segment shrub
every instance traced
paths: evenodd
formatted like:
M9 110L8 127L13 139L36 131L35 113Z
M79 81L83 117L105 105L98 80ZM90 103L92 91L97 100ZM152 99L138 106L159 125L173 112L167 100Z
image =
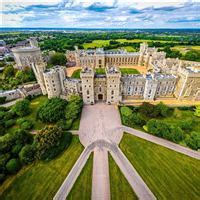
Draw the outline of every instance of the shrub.
M50 123L59 121L60 120L65 118L65 113L67 102L65 100L58 98L53 98L48 100L47 101L47 102L40 107L37 113L37 116L41 121L46 122L50 122Z
M128 107L124 106L120 108L120 113L121 111L122 116L128 117L132 114L132 110Z
M9 172L7 173L13 174L17 172L21 167L20 163L18 159L12 158L14 159L10 159L6 164L6 170Z
M21 161L22 162L26 164L32 163L34 161L35 155L35 150L34 146L30 145L25 145L21 150L19 154L19 157Z
M183 140L184 139L184 135L183 131L180 127L176 126L172 126L171 128L171 132L172 136L171 140L178 143L179 142Z
M193 120L186 119L188 120L183 120L178 123L179 127L184 130L188 131L192 130Z
M196 150L200 149L200 133L194 132L192 132L191 135L186 135L185 141L187 145L188 146L193 149Z
M26 99L25 99L21 101L18 101L15 105L13 109L18 116L23 117L29 114L30 114L31 111L30 106L30 101L29 101Z
M66 122L66 130L69 130L71 128L73 121L72 119L67 119Z

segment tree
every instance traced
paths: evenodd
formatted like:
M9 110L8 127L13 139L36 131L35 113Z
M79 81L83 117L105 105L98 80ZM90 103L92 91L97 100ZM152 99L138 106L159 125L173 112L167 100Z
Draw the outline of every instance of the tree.
M185 141L187 145L188 146L193 149L196 150L200 149L200 134L196 132L192 132L191 135L186 135Z
M29 114L30 114L31 110L30 105L30 101L26 100L28 99L23 99L25 100L18 101L15 105L13 109L18 116L23 117Z
M160 116L165 117L167 117L170 113L170 108L166 105L164 103L160 102L160 103L156 105L156 109L158 110Z
M27 130L31 130L29 129L33 128L33 122L31 120L23 118L19 118L17 121L17 124L19 124L21 129Z
M65 118L65 113L67 102L68 101L55 97L57 98L48 99L39 109L37 113L37 116L41 121L46 122L50 122L50 123L59 121L60 120Z
M50 57L50 59L49 64L56 65L66 65L67 60L65 54L61 53L56 53L54 54Z
M139 112L145 116L150 118L155 117L157 117L159 115L159 111L156 106L147 102L143 102L141 106L139 108Z
M196 106L196 108L194 114L195 116L200 117L200 106Z
M19 154L19 157L22 163L28 164L33 162L35 158L35 154L36 150L33 145L30 145L28 144L24 146L21 150Z
M21 165L18 159L12 158L14 159L10 159L6 164L6 170L9 172L7 173L13 174L17 172L21 167Z
M183 59L192 61L196 61L199 62L200 60L200 52L196 50L191 50L187 52L186 53L183 58Z
M61 144L62 142L63 133L61 128L56 126L46 126L44 129L40 130L36 136L35 135L33 144L36 149L36 157L39 159L48 159L52 158L58 154L57 150Z
M8 66L6 66L3 71L4 78L10 78L14 76L15 72L14 67L10 65Z

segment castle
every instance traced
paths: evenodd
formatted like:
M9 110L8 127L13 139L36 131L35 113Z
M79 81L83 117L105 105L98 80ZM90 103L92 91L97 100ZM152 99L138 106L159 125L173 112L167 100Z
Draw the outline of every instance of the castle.
M47 69L45 63L40 59L34 59L34 54L33 57L24 58L24 53L22 58L31 62L31 66L36 76L38 82L44 95L48 94L48 98L57 97L67 98L70 94L77 94L82 95L85 104L93 104L98 101L104 101L109 104L121 102L126 99L137 99L150 100L170 98L174 98L180 100L184 99L191 100L200 100L200 62L184 61L178 59L166 58L166 52L158 52L158 48L149 48L146 43L141 43L139 52L132 53L122 50L105 51L101 48L94 50L80 50L76 47L74 51L67 51L66 54L68 61L82 68L80 75L80 79L71 78L67 76L65 67L61 66L54 66L53 68ZM145 74L130 74L122 75L119 67L122 66L144 66L149 72ZM100 74L96 70L100 68L104 69L106 73ZM40 57L37 53L37 58Z

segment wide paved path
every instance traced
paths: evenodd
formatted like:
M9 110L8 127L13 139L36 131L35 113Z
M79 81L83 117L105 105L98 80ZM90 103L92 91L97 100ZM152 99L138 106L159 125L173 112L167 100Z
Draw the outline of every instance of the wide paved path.
M123 134L119 129L115 129L121 125L121 121L120 116L118 110L118 108L112 105L107 105L103 103L98 103L100 104L90 105L86 105L83 107L81 119L79 132L79 136L81 143L85 146L87 146L93 142L102 139L108 140L118 144L122 138Z
M110 185L109 172L108 153L107 149L103 147L95 147L94 151L93 166L92 186L92 200L109 200L110 198Z
M152 135L135 129L125 126L121 126L123 127L119 128L121 131L126 132L141 138L149 141L154 143L165 147L175 151L186 155L197 159L200 159L200 152L196 151L193 150L182 146L169 141Z

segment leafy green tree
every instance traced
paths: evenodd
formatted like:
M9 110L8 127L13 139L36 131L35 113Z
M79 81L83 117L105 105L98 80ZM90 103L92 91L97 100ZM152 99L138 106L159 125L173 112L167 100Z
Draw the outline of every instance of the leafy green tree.
M48 99L39 109L37 113L37 118L44 122L50 122L50 123L59 121L60 120L65 118L65 112L67 103L68 102L64 100L59 98L51 98L53 99Z
M191 50L187 52L186 53L183 58L183 59L192 61L196 61L200 62L200 52L196 50Z
M165 117L167 117L170 113L170 108L166 105L164 103L160 102L160 103L156 105L156 109L157 109L160 115L160 116Z
M10 78L14 76L15 75L15 71L13 66L9 65L10 66L6 66L3 71L4 78Z
M14 159L10 159L6 164L6 170L9 172L7 173L14 174L21 168L21 165L18 159L12 158Z
M56 65L66 65L67 60L65 54L61 53L56 53L54 54L50 57L50 59L49 64Z
M29 114L30 114L31 110L30 105L30 101L29 101L26 99L22 100L17 102L16 103L13 109L18 116L23 117Z
M139 108L139 112L143 115L150 118L154 117L158 117L159 115L159 111L156 106L147 102L143 102L141 106Z
M34 142L33 144L36 149L36 157L39 159L49 159L57 155L57 150L61 144L62 143L63 133L61 128L56 126L46 126L46 127L39 131L37 135L34 138Z
M187 145L188 146L193 149L196 150L200 149L200 133L196 132L192 132L191 135L186 135L185 141Z
M195 116L200 117L200 106L196 106L196 108L194 114Z
M22 163L28 164L33 162L35 158L36 149L35 149L33 145L28 144L24 146L21 150L19 154L19 157Z

